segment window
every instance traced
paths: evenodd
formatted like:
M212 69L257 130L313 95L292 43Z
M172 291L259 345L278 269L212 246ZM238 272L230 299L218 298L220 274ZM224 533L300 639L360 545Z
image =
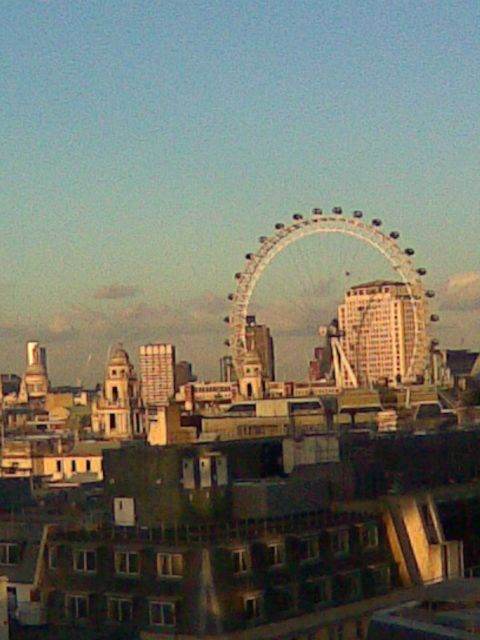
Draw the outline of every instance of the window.
M96 572L97 568L96 563L96 551L92 550L78 549L74 549L73 564L75 571L80 572L84 572L91 573Z
M286 557L285 546L283 542L270 543L267 548L268 556L268 562L270 566L279 566L285 564Z
M344 628L343 624L338 624L330 628L329 635L330 640L344 640L345 637Z
M49 569L53 570L57 568L58 562L58 547L56 546L49 546L48 549L48 563Z
M344 592L344 596L345 600L352 600L360 598L362 594L360 575L359 573L351 573L349 574L344 574L343 579Z
M14 543L8 543L0 543L0 565L15 565L20 563L20 548L18 544Z
M77 467L76 462L77 461L73 460L71 462L71 472L74 473L77 471Z
M287 587L277 588L277 586L274 590L273 599L275 610L281 612L290 611L293 607L293 599L291 589Z
M360 531L360 537L362 548L366 549L370 549L378 547L379 542L378 529L376 524L366 524L361 526Z
M58 473L62 472L62 462L61 460L57 460L56 463L56 470Z
M176 606L174 602L154 601L150 601L149 610L150 624L155 625L168 626L173 627L176 623Z
M245 616L247 620L255 620L261 618L263 614L263 594L253 594L244 597L244 608Z
M121 623L130 622L132 621L132 599L113 596L108 598L107 602L108 618L113 621Z
M381 593L386 591L390 588L391 580L390 567L387 565L374 565L369 567L373 581L375 593Z
M157 572L158 576L177 577L181 577L183 574L183 558L182 554L164 553L157 553Z
M126 575L139 575L139 553L137 552L119 551L115 553L115 570L117 574Z
M66 617L72 619L79 620L88 618L89 610L89 605L88 596L84 594L67 594L65 601Z
M247 572L249 569L249 564L248 549L237 549L232 552L232 557L233 563L234 573L238 574Z
M309 561L318 559L319 555L319 546L317 537L308 537L300 540L300 557L301 561Z
M340 530L331 532L331 550L334 555L345 555L349 553L349 530L347 529Z
M326 577L319 577L321 578L311 580L310 584L312 600L314 605L322 605L327 603L331 601L331 583L330 578Z
M88 458L86 461L86 471L89 472L91 471L91 462Z
M355 638L358 640L362 640L365 638L364 627L363 623L361 620L357 620L355 624Z

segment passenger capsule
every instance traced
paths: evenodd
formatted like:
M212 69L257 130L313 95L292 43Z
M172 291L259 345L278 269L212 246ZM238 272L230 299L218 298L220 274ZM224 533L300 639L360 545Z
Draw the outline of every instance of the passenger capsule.
M363 217L363 211L359 210L355 210L353 213L354 218L358 218L359 219Z
M417 269L417 274L421 276L422 276L426 275L427 271L425 268L421 267Z
M251 260L252 259L254 254L250 252L246 254L245 257L247 260Z
M227 298L230 302L231 301L234 299L234 295L235 294L232 293L228 294Z
M229 320L229 316L225 316L223 319L223 320L225 323L229 323L230 319Z
M279 230L284 228L285 225L282 223L276 223L275 225L275 229Z
M323 210L320 208L314 208L312 211L312 215L317 216L319 216L323 214Z
M372 221L372 225L378 227L380 227L382 225L382 221L379 219L373 219Z
M339 215L343 214L342 213L342 207L334 207L333 206L332 213Z
M406 248L404 253L409 256L413 256L415 252L414 249L410 248Z
M435 291L433 290L427 290L425 295L429 298L434 298L435 296Z
M399 238L400 236L399 232L395 231L393 231L390 233L390 237L395 240Z
M235 275L235 279L237 279L237 280L241 278L242 277L242 273L241 272L237 272Z
M430 320L433 322L438 322L439 320L439 316L436 314L431 314L430 316Z
M266 242L268 238L265 236L261 236L259 239L259 243L263 244L264 243Z
M299 221L297 220L302 220L303 218L303 216L301 214L297 213L293 215L293 219Z
M228 347L230 346L230 342L228 339L224 341L224 345Z
M431 345L434 347L439 345L439 340L437 339L432 339L431 341Z

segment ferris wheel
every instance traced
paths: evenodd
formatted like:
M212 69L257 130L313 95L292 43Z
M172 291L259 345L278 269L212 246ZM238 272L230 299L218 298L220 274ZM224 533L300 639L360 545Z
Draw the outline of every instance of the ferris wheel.
M407 360L408 367L404 377L405 381L413 381L428 368L429 346L427 342L427 325L440 319L436 314L427 315L427 298L435 297L435 292L423 286L422 279L426 274L426 268L416 268L413 263L414 250L410 247L402 249L397 242L400 236L399 232L386 233L381 230L382 221L376 218L369 222L365 221L363 212L358 210L354 211L352 217L346 217L340 207L334 207L331 214L325 215L321 209L313 209L311 217L295 213L292 224L276 223L274 235L259 237L259 250L246 254L244 270L235 274L236 286L235 292L228 295L228 299L231 303L230 314L223 319L230 325L230 337L225 343L231 350L233 364L240 379L242 367L247 351L246 340L246 325L250 302L255 288L263 273L277 255L290 245L317 234L348 236L361 243L368 245L385 258L404 285L411 308L411 318L413 322L413 338Z

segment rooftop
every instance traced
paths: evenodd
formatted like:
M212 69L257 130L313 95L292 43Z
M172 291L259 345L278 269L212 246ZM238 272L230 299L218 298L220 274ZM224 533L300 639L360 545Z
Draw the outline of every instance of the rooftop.
M397 281L385 280L377 279L379 280L375 280L365 283L361 283L354 285L349 288L352 290L356 290L362 288L380 287L385 286L405 286L405 283L401 281Z
M422 593L418 594L417 599L375 614L369 627L368 640L379 640L384 638L413 640L418 639L454 638L466 640L480 637L480 579L455 579L427 586Z

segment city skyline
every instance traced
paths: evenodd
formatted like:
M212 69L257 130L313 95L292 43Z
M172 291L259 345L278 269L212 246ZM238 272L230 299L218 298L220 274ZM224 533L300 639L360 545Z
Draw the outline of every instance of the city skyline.
M480 11L474 2L454 2L439 7L410 2L388 5L346 2L334 7L308 3L246 3L240 9L212 2L181 7L175 3L155 3L76 6L63 2L28 2L1 7L4 72L0 81L4 98L0 232L3 239L0 328L2 369L22 372L25 341L37 338L48 347L53 382L96 381L101 375L108 346L122 340L135 357L138 345L151 341L173 342L180 357L192 361L200 377L215 378L226 332L221 320L228 311L226 296L233 288L233 278L260 235L272 233L274 222L288 220L294 212L342 205L346 213L359 208L399 230L429 271L428 282L438 293L442 346L479 348L480 340L480 251L474 230L478 227L478 84L474 80L480 52L475 33ZM266 301L272 311L278 310L281 299Z

